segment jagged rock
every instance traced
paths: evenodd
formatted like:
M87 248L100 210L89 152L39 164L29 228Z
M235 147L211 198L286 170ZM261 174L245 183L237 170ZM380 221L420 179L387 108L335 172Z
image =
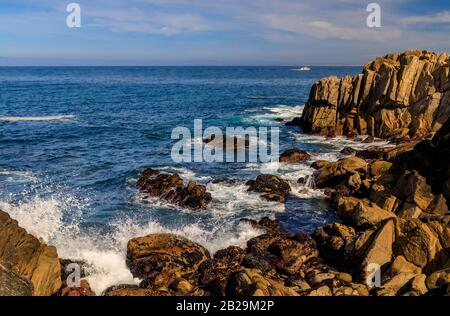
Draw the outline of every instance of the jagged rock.
M447 287L450 283L450 268L448 268L443 270L437 271L433 273L429 276L427 277L426 282L427 288L430 290L435 290L440 288L443 289Z
M417 274L411 273L401 273L396 275L384 283L382 287L376 290L376 295L379 296L394 296L399 295L402 291L406 291L405 287L406 288L408 284Z
M390 269L390 273L391 277L401 273L410 273L419 274L421 273L421 269L413 264L409 262L402 256L399 256L395 258L395 259L392 263Z
M342 78L330 77L322 79L313 85L300 121L300 126L304 132L325 135L352 135L356 134L395 139L422 138L431 133L437 131L450 116L450 102L448 64L450 57L444 54L440 56L430 52L407 51L401 54L391 54L378 58L364 66L362 73L355 76Z
M130 270L135 277L145 280L146 287L166 287L177 278L196 272L201 264L208 259L210 259L210 254L205 248L187 239L170 234L153 234L143 237L134 238L129 241L127 247L127 264Z
M382 268L382 267L391 262L392 256L393 254L392 247L395 240L395 226L393 221L389 220L377 231L373 240L371 244L368 249L362 264L362 272L364 281L367 277L367 274L371 272L367 270L372 264L376 264Z
M331 164L331 162L323 160L318 160L314 162L313 162L311 166L313 168L317 170L318 170L330 164Z
M307 160L310 160L311 156L306 152L301 150L294 149L290 149L285 151L280 155L279 161L285 163L296 163Z
M258 221L251 219L244 218L240 220L243 222L248 223L253 227L253 228L264 231L267 233L279 233L281 229L281 225L280 221L275 219L273 220L268 217L264 217Z
M144 171L137 183L137 186L144 192L153 197L157 197L173 204L194 209L201 209L206 207L211 202L212 198L210 193L206 191L206 187L203 185L199 185L192 181L189 182L187 186L184 186L183 181L178 174L174 174L160 173L160 171L149 168Z
M407 152L412 151L419 142L408 142L402 143L397 145L393 147L371 147L367 149L356 152L356 156L364 159L381 160L390 162L400 155Z
M438 253L442 250L442 246L440 244L438 235L426 224L417 219L412 219L404 222L402 229L402 235L400 235L395 244L395 254L404 256L406 260L421 268L423 268L432 263Z
M61 287L61 267L55 247L46 245L20 227L16 220L11 219L7 213L0 211L0 263L3 267L21 278L31 282L33 286L33 295L38 296L48 296L57 292ZM0 282L0 289L8 287ZM13 275L8 272L7 277L8 279Z
M262 197L269 201L276 201L284 204L286 196L290 193L291 189L289 183L277 176L273 175L265 174L257 176L256 180L251 180L246 183L249 187L248 191L263 193Z
M31 296L33 293L33 285L30 280L23 278L0 264L0 296Z
M325 261L331 263L339 269L347 269L348 257L346 253L346 248L353 242L356 237L356 233L354 228L338 223L335 223L316 229L313 236L317 244L317 247L320 253L321 257L323 257Z
M315 176L315 180L316 186L320 188L327 187L332 187L337 185L348 179L351 175L361 172L363 173L367 172L367 162L361 158L355 157L351 157L346 159L340 160L336 162L330 163L324 166L318 170Z
M226 296L241 296L245 297L254 296L298 296L298 294L291 288L285 286L281 282L264 277L262 272L256 269L243 269L232 274L229 279L227 284L226 291Z
M227 282L231 274L242 269L241 263L245 255L245 251L237 246L232 246L223 250L219 250L213 257L215 258L204 261L199 268L199 283L204 286L205 289L213 295L220 296L224 296Z
M352 223L357 226L364 227L376 226L386 220L396 217L394 213L385 210L381 208L377 205L366 199L360 199L352 197L341 197L338 202L338 207L337 211L339 216L344 219Z
M377 177L381 175L382 173L387 171L392 167L392 163L391 162L378 160L374 162L369 165L370 175L373 177Z
M416 275L412 281L411 286L411 291L412 291L418 295L425 295L428 291L428 289L426 285L426 279L428 277L424 274L418 274L420 275Z

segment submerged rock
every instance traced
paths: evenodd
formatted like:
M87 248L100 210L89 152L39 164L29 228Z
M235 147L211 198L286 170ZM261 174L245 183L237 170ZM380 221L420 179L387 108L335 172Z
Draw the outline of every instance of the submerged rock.
M212 198L211 194L207 192L205 186L196 184L194 181L190 181L185 187L182 178L177 174L173 174L161 173L157 170L149 168L144 171L137 183L137 186L144 192L153 197L157 197L175 205L186 207L193 209L203 209L211 202Z

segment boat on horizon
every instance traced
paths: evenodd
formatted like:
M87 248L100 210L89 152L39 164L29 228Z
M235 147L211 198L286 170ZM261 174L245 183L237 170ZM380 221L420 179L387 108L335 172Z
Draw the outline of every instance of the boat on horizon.
M300 67L294 70L301 71L310 71L311 69L312 68L305 66L301 66L303 67Z

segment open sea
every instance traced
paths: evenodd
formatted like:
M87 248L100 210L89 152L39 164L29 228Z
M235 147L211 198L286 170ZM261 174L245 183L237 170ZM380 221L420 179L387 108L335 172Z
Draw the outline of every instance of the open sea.
M125 264L126 244L130 238L156 232L171 232L184 236L205 246L212 252L230 245L245 246L247 240L262 233L239 221L244 217L258 219L265 216L279 219L286 230L312 232L317 227L336 220L322 192L314 189L310 182L301 186L296 180L314 173L309 164L318 159L336 160L342 157L338 152L346 146L361 148L367 145L340 138L326 140L321 137L303 135L298 128L284 126L277 118L287 120L300 116L312 84L322 77L352 75L360 72L361 67L312 67L312 71L297 71L293 67L32 67L2 67L0 71L0 209L7 212L31 233L57 248L60 258L81 259L91 264L89 280L94 290L99 293L109 286L124 283L136 283ZM175 141L171 139L172 129L178 126L192 128L194 119L203 119L203 126L234 127L280 126L280 150L296 148L308 151L313 156L312 160L301 164L281 165L276 174L290 181L293 191L285 205L263 200L255 193L248 193L245 182L256 177L267 165L255 163L173 163L170 152ZM168 172L177 172L185 181L193 180L206 185L213 198L211 206L202 212L181 209L155 199L145 199L135 187L141 170L152 166Z

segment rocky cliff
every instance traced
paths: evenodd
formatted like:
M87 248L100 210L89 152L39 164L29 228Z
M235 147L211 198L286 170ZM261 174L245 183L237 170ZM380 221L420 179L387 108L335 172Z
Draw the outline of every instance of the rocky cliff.
M299 123L304 132L325 135L370 135L382 138L414 138L421 139L438 130L450 115L450 55L444 53L440 55L427 51L408 51L400 54L395 53L380 57L364 66L362 73L352 77L347 76L343 78L331 77L322 79L313 85L310 95Z

